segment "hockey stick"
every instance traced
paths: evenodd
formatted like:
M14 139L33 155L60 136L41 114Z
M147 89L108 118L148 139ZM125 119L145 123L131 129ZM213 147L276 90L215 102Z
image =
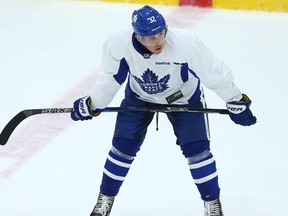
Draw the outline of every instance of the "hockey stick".
M67 113L71 113L73 110L73 108L46 108L44 109L30 109L24 110L20 112L8 122L8 123L4 128L0 135L0 145L5 145L7 142L9 138L15 129L22 121L31 116L39 114L52 114ZM228 110L224 109L196 109L191 107L175 106L161 106L157 107L108 107L100 111L105 112L121 112L125 111L144 112L165 112L163 113L172 112L190 112L205 113L209 113L228 114Z

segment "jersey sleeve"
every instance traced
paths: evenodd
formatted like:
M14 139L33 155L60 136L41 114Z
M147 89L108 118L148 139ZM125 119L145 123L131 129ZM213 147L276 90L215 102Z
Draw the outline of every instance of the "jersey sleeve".
M241 91L238 87L234 82L234 77L230 68L226 63L216 57L194 34L192 37L192 54L190 59L193 70L197 75L199 77L202 84L209 89L213 90L216 94L226 102L233 100L237 100L241 98Z
M116 94L126 79L129 69L129 67L124 57L123 58L123 53L125 53L125 48L123 43L118 43L122 36L118 32L116 38L115 34L111 35L104 44L103 48L102 65L102 72L98 79L94 88L90 95L92 100L92 109L102 109L108 106L108 105L113 99ZM123 38L123 42L129 38L131 38L131 34L130 37L127 33L127 38Z

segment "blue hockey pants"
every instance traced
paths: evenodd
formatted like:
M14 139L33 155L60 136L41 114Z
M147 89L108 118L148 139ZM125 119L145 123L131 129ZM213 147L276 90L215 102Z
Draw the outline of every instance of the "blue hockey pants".
M187 112L179 113L167 113L167 116L173 127L174 132L183 154L187 158L188 164L191 174L203 200L213 200L219 198L220 190L218 183L218 177L214 158L210 151L210 143L208 119L206 114ZM121 186L125 179L130 167L146 136L147 129L155 114L151 112L118 112L114 135L112 143L112 147L108 155L104 168L102 182L99 190L106 195L115 196L117 195ZM148 103L137 99L135 96L126 97L122 102L121 106L160 106L160 105ZM200 97L190 105L196 108L204 108L203 99Z

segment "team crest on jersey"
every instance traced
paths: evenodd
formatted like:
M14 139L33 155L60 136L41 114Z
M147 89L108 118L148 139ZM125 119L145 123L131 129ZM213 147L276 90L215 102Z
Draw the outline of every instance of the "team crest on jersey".
M138 83L142 89L144 91L149 94L155 94L160 93L164 91L169 88L168 86L168 82L170 79L170 74L165 75L165 76L158 80L158 76L152 71L148 69L143 73L142 78L143 79L141 79L133 75L134 78Z

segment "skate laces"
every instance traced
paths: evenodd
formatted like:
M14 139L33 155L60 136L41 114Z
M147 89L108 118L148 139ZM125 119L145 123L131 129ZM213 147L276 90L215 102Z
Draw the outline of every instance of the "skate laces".
M114 197L112 196L107 196L101 193L100 193L95 207L93 212L98 213L99 213L103 216L109 216L114 200Z
M218 200L209 201L205 201L204 204L205 209L204 210L204 216L223 216L223 214L221 208L221 204L219 200L217 199Z

